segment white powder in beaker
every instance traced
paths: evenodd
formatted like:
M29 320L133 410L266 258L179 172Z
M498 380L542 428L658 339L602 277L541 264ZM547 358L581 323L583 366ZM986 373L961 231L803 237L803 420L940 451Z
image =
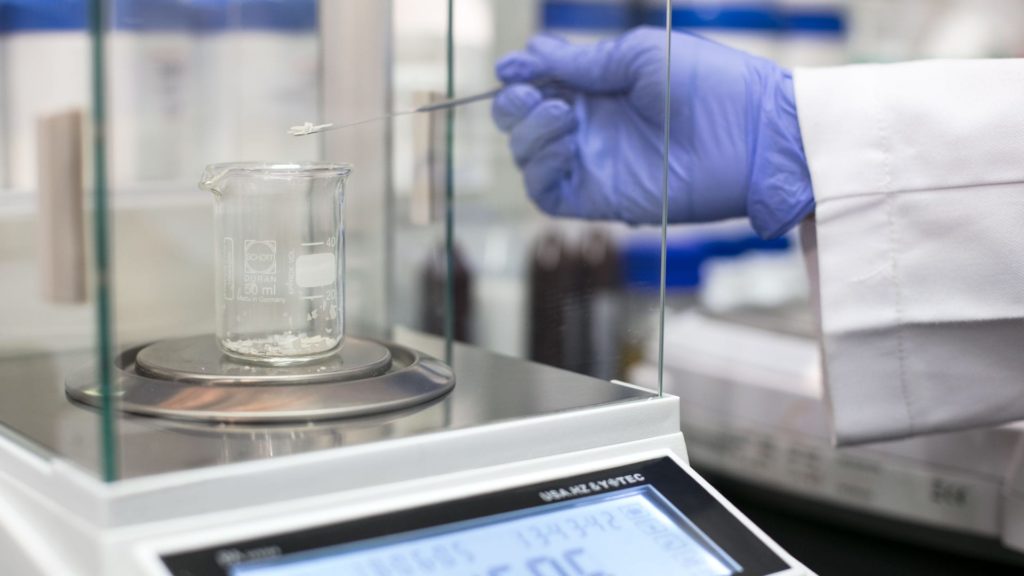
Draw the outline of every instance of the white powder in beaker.
M269 359L276 357L286 358L323 352L332 348L337 344L337 339L324 336L310 336L303 334L287 334L277 334L263 338L231 340L227 339L223 341L224 346L239 355Z

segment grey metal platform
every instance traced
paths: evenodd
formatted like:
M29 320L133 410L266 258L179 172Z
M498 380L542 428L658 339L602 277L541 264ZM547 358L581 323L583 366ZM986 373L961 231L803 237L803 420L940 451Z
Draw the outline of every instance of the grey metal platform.
M114 389L119 410L132 414L177 420L232 424L300 423L358 417L402 410L426 403L450 392L455 384L451 368L435 358L405 346L349 337L344 347L331 356L314 362L284 367L247 364L222 354L212 334L158 341L123 351L114 360ZM93 364L84 366L66 380L67 395L74 400L96 408L102 403L96 368Z
M398 412L336 421L295 425L206 425L127 415L118 418L119 466L121 478L133 478L377 442L558 414L597 407L648 401L658 396L654 393L483 351L474 347L457 345L451 364L458 384L450 394L433 402ZM100 469L100 419L97 410L71 403L64 394L64 374L93 359L86 352L71 358L23 357L1 360L0 423L44 455L54 453L96 474ZM409 333L398 339L399 344L442 358L443 340Z

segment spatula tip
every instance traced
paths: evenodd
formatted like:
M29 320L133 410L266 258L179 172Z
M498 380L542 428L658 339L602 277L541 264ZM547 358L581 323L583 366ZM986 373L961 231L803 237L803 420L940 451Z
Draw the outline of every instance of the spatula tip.
M333 126L332 122L330 123L315 125L311 122L306 122L302 124L293 126L288 129L288 134L294 136L301 136L308 135L320 132Z

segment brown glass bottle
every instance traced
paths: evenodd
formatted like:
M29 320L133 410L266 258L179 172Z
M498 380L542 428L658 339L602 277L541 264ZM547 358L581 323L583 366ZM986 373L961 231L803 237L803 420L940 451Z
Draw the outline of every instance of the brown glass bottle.
M576 370L582 367L581 302L577 288L579 280L579 256L564 235L556 229L550 229L541 234L531 250L529 310L530 318L529 341L530 359L553 366Z
M445 291L447 283L447 259L444 241L438 243L429 253L421 274L422 297L421 302L421 315L422 329L426 332L444 337L445 317ZM455 341L471 342L472 286L472 273L458 245L454 243L452 257L454 268L454 315L453 324Z
M579 287L580 297L583 301L582 333L584 337L582 342L583 372L599 378L610 379L618 377L621 352L620 338L621 330L621 286L622 280L617 246L611 234L601 227L593 227L586 232L580 245L580 255L581 269Z

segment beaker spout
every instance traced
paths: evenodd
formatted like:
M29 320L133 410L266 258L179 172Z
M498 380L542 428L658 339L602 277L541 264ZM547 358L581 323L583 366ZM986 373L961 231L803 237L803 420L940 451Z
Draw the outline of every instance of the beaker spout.
M204 170L198 185L201 190L217 194L222 194L222 186L226 175L232 170L231 166L222 164L214 164L207 166Z

